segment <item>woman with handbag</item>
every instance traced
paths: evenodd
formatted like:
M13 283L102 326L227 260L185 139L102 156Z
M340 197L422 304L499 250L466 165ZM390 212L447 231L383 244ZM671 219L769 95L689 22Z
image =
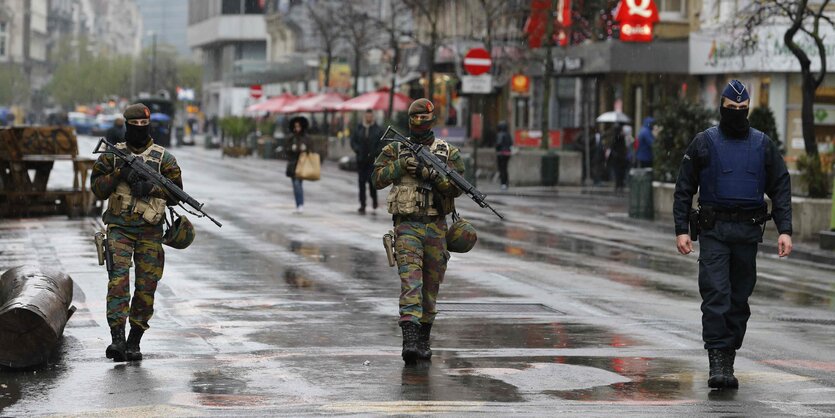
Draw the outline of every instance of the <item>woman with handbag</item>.
M286 175L291 178L296 206L294 213L303 213L304 198L302 185L303 179L297 176L297 165L302 154L307 152L310 148L310 141L307 136L308 120L304 117L299 116L292 118L289 122L291 134L286 145L288 161L286 171Z

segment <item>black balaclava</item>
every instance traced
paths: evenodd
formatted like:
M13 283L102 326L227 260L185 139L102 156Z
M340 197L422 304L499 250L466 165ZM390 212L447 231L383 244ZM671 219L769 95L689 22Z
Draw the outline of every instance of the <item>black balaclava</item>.
M434 139L434 134L431 129L435 121L435 117L418 125L414 125L410 123L409 127L410 129L410 134L413 139L419 143L426 145L431 144Z
M720 128L726 135L737 138L741 138L747 136L749 131L750 125L748 118L747 119L749 109L733 109L722 106L720 109Z
M722 105L725 99L737 103L741 103L751 99L745 85L738 80L731 80L723 91L720 100L720 122L719 126L723 133L731 137L738 138L743 138L748 135L750 124L747 118L749 109L735 109L727 108Z
M141 149L148 143L150 136L150 125L140 126L133 125L129 123L125 123L125 140L128 145L135 149Z

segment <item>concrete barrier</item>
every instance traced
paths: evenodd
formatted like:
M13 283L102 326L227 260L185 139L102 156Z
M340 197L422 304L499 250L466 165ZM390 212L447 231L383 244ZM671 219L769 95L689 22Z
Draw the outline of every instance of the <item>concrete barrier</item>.
M792 196L792 215L793 238L797 240L804 240L817 239L820 231L829 229L831 204L830 199L817 199ZM672 217L673 198L676 185L669 183L653 182L654 211L656 219L671 221ZM698 194L694 199L694 206L698 199ZM770 206L770 199L766 199Z
M338 139L335 137L330 137L328 140L328 149L327 158L328 160L337 161L341 158L345 156L351 156L355 155L350 145L350 138L344 138Z
M515 153L510 159L508 166L508 175L511 186L542 186L541 175L542 156L547 152L539 149L522 149ZM582 154L575 151L556 150L555 152L559 157L559 185L580 185L582 181ZM496 155L489 149L480 150L477 164L481 178L491 178L497 171Z

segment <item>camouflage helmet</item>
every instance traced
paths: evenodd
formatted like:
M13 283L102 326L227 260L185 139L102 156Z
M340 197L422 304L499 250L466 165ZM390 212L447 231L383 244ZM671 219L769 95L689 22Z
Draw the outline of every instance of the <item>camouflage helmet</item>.
M471 250L475 245L477 241L477 236L476 231L470 222L459 217L448 230L446 234L447 250L451 252L461 253L465 253Z
M196 234L193 225L185 216L177 215L177 217L174 221L168 228L165 233L163 239L163 244L176 249L185 249L194 241Z

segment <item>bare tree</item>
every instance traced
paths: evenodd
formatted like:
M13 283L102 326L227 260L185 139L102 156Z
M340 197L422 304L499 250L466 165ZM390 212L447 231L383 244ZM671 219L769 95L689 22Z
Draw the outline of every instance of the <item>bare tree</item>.
M441 42L441 38L439 30L439 24L444 6L444 0L400 0L413 11L425 25L423 25L428 33L422 34L414 33L408 34L426 51L428 60L427 87L427 98L432 99L434 95L434 78L435 56L437 49Z
M351 49L354 61L353 66L354 79L353 88L353 96L357 95L363 55L368 49L374 45L376 39L375 22L367 12L368 8L367 2L363 1L357 2L350 2L349 9L341 15L342 20L341 25L345 40Z
M826 48L821 30L821 24L835 25L830 17L824 14L831 0L824 0L813 5L807 0L756 0L741 14L744 26L744 31L740 39L745 49L751 51L757 47L758 39L755 28L788 18L790 25L784 35L784 43L797 59L801 67L802 83L802 103L801 118L806 155L817 157L818 151L815 136L813 106L816 89L821 85L827 72ZM797 36L801 32L813 40L820 60L820 70L813 71L808 53L798 45Z
M312 1L307 3L308 12L313 24L314 29L320 39L321 46L325 53L324 81L323 85L325 90L329 90L331 66L335 51L341 36L339 19L335 8L339 6L332 1L323 1L317 3L317 7L313 7Z

